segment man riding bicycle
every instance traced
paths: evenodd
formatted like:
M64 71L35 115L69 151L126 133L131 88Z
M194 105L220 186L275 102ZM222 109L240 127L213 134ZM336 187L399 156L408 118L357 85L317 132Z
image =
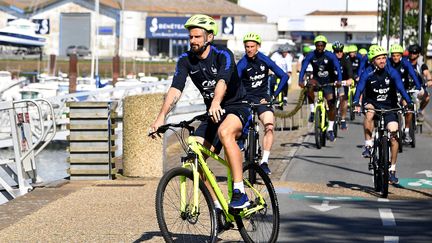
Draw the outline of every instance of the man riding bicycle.
M358 48L357 46L353 44L354 45L349 45L347 49L348 54L345 58L350 62L353 72L354 76L354 80L357 82L359 81L360 77L366 66L367 62L367 57L363 56L359 53L358 52Z
M418 94L416 95L419 99L423 96L424 92L422 89L420 80L417 76L415 71L410 63L407 59L402 57L404 50L402 46L398 44L393 44L390 48L390 53L391 57L388 58L388 62L390 63L392 67L398 71L401 76L402 81L404 84L405 90L411 90L415 85L415 89L418 90ZM412 141L409 131L412 117L412 113L406 113L405 116L404 141L404 143L411 143ZM402 100L402 105L406 105L406 100Z
M188 19L184 26L189 31L190 49L179 57L171 86L168 91L159 114L150 128L154 131L165 122L166 115L172 110L179 99L185 86L187 75L202 94L210 120L202 122L196 130L195 135L203 145L218 153L223 148L230 165L234 182L232 198L229 207L234 208L243 208L249 206L249 201L244 189L242 171L242 154L236 140L240 135L250 113L246 104L240 104L245 97L245 90L240 81L238 76L233 54L230 50L211 44L218 32L218 27L213 18L206 15L197 14ZM221 208L212 190L209 190L212 194L216 207ZM208 182L206 182L207 187L211 188Z
M398 107L398 97L396 92L398 91L411 107L412 102L404 87L399 73L389 65L387 65L387 52L383 47L376 45L372 45L369 50L368 55L371 64L363 73L357 86L353 102L358 113L360 111L359 98L363 93L362 104L367 111L364 120L364 126L365 146L362 155L366 158L370 158L373 145L372 132L374 129L374 113L371 109L389 109ZM387 129L390 131L391 141L391 166L389 170L389 183L394 184L398 184L398 179L396 176L396 163L399 143L397 139L398 133L398 118L396 113L389 113L384 116Z
M350 85L354 82L353 77L354 77L353 72L351 65L347 59L346 58L344 53L343 52L344 45L340 42L339 41L335 41L332 46L333 51L339 62L341 66L342 76L343 81L346 83L344 87L339 88L340 91L339 94L341 98L340 109L341 107L341 129L346 131L347 127L346 119L348 104L348 90Z
M272 101L270 93L270 88L268 74L271 69L280 80L278 87L273 96L277 97L287 84L289 77L282 69L277 66L275 62L259 51L262 40L258 34L251 32L244 36L243 41L246 53L240 60L237 65L238 75L246 90L248 101L254 103L266 103ZM258 116L264 127L263 149L264 149L262 158L260 162L260 167L268 174L272 174L268 166L268 160L273 142L274 122L274 116L272 107L264 106L259 106L257 109Z
M417 44L413 44L408 47L408 53L409 53L408 57L411 64L416 71L418 76L419 80L424 80L425 82L424 86L427 87L432 87L432 76L429 70L427 65L419 62L419 58L422 51L421 47ZM430 95L425 88L424 93L419 95L420 105L418 112L418 121L422 122L424 119L424 115L423 113L425 108L429 102L430 100Z
M324 50L327 42L328 42L326 37L322 35L315 36L314 42L316 49L308 54L303 62L301 70L299 76L299 87L304 88L305 86L303 78L304 78L305 72L309 64L311 64L313 68L313 76L316 81L320 84L334 83L334 73L337 72L337 82L340 82L342 79L342 75L340 66L339 62L334 54L328 51ZM335 92L333 87L328 86L323 88L324 96L329 106L329 126L327 132L327 136L329 140L333 142L335 139L335 135L333 129L334 124L336 115L336 101ZM310 89L308 92L308 97L309 95L313 101L314 99L314 89ZM312 109L309 121L313 121L314 114Z

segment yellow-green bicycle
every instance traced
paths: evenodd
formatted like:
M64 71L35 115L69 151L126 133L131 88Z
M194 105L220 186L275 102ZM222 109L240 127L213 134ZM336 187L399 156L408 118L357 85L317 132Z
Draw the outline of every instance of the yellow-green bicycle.
M232 194L232 178L229 166L226 161L197 142L194 136L195 129L191 124L195 121L202 121L210 118L205 114L194 117L193 119L175 124L165 124L149 135L164 133L168 130L173 130L187 155L182 158L182 166L170 170L162 177L157 188L156 205L157 220L162 234L166 242L216 242L218 231L232 229L234 221L242 237L245 242L276 242L279 231L279 207L275 191L270 179L256 163L245 163L243 170L243 177L246 192L250 201L250 206L240 210L229 209L228 204ZM207 155L227 167L227 183L226 188L219 185L205 160ZM203 178L210 184L222 208L222 225L218 225L217 215L213 200L208 188L204 185ZM256 177L252 181L248 179L249 170L255 170ZM226 189L226 198L222 189Z

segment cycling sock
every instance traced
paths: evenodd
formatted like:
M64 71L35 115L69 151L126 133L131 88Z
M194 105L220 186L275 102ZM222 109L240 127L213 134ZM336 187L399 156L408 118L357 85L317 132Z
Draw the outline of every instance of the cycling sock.
M314 104L310 104L309 107L310 105L310 109L313 114L314 110Z
M368 147L372 147L373 145L373 140L365 140L365 146Z
M241 193L245 193L243 181L239 182L234 182L233 185L233 189L237 189L240 190Z
M214 203L216 209L222 209L222 208L218 200L215 200Z
M270 155L270 151L268 151L264 150L263 153L262 159L261 160L260 165L265 162L266 163L268 163L269 155Z
M334 123L334 121L329 121L329 124L328 131L333 131Z
M396 171L396 170L395 167L396 169L396 164L392 164L389 170L390 171Z

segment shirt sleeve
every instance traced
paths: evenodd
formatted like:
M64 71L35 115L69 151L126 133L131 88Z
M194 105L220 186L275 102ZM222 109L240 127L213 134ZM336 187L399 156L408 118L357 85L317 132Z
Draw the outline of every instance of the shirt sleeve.
M222 79L223 80L228 84L234 71L235 71L235 65L234 58L232 53L226 50L218 50L218 56L217 56L219 68L218 66L218 73L216 76L216 82L217 82Z
M420 82L419 78L411 64L410 64L408 60L404 59L402 59L402 64L405 69L407 69L408 73L410 76L414 81L416 88L416 89L420 90L421 88L421 80Z
M369 76L367 72L368 69L366 69L365 72L363 72L358 83L356 87L356 90L353 101L354 104L359 104L360 95L362 94L365 88L367 80Z
M243 71L246 69L246 65L247 63L245 57L241 58L237 65L237 70L239 78L241 79L243 75Z
M177 88L178 90L183 91L184 88L186 83L186 79L188 75L187 55L188 54L184 54L182 55L181 55L177 63L171 87Z
M314 53L312 52L308 54L307 54L305 58L302 63L301 70L299 76L298 84L303 84L304 82L303 77L304 79L305 72L314 55Z
M275 62L274 62L269 58L264 55L259 55L259 56L275 74L281 80L274 94L276 96L279 94L287 83L288 79L289 79L289 75L285 72L279 67L277 66Z

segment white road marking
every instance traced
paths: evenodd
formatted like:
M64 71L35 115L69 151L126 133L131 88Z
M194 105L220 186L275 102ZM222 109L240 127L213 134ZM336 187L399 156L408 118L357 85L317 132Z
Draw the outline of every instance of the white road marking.
M379 208L379 213L384 227L385 226L396 226L396 223L391 209L383 208Z
M386 198L378 198L378 202L389 202L390 200Z
M399 236L384 236L384 243L398 243L399 241Z

